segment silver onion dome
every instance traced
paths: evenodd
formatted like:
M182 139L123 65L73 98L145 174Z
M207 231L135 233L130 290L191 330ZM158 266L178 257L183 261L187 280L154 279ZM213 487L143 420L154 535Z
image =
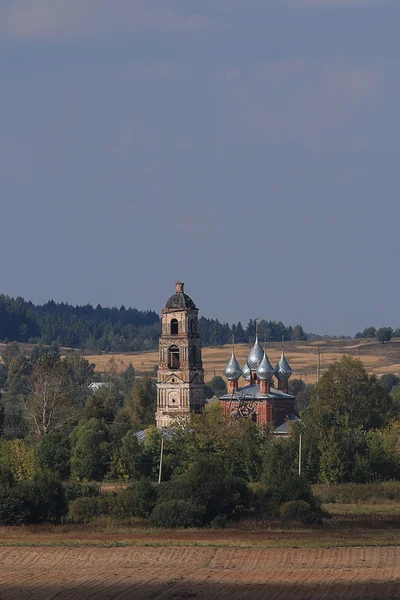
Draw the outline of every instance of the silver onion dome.
M282 350L282 354L280 359L277 365L276 365L274 373L278 381L287 381L290 377L292 374L292 369L286 359L283 351Z
M228 381L237 381L240 377L242 375L242 371L240 366L235 356L234 350L232 350L232 356L229 362L224 371L225 376Z
M245 363L242 369L242 375L245 380L248 381L250 380L251 373L249 368L247 364L248 363Z
M255 344L249 353L247 357L246 362L248 366L251 371L256 371L264 356L264 351L258 341L258 336L256 336Z
M274 370L270 362L266 353L264 351L264 355L258 367L256 372L258 379L263 380L270 380L274 373Z

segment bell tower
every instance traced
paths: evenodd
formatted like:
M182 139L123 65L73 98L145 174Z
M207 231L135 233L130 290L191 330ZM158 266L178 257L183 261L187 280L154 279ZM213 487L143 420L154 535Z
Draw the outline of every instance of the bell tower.
M159 342L159 367L158 371L156 423L158 428L168 427L176 417L188 415L192 412L200 412L204 404L204 371L202 363L202 345L198 329L198 310L193 301L184 291L184 286L183 282L177 282L175 294L170 297L162 311L162 333Z

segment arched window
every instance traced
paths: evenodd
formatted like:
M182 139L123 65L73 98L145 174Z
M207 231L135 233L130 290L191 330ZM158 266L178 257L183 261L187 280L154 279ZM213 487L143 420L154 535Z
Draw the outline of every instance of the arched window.
M176 319L172 319L170 325L170 334L173 335L177 335L179 332L179 327L178 320Z
M191 350L192 365L194 366L196 365L197 357L196 347L193 346Z
M168 368L172 370L181 368L180 367L180 352L178 347L174 345L169 347L168 355L169 353Z

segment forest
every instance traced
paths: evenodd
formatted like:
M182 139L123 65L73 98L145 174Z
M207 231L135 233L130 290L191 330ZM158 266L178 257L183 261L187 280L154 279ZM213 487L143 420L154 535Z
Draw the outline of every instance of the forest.
M57 303L52 300L42 305L36 305L21 298L15 299L5 295L0 295L0 341L6 342L15 341L21 343L36 343L44 345L55 344L62 347L75 348L92 352L125 352L156 349L161 329L160 317L155 311L142 311L132 308L105 308L99 305L72 306L66 303ZM237 343L253 342L255 335L255 321L251 319L245 329L240 322L230 325L214 319L209 319L202 316L199 320L199 329L204 345L215 346L230 343L234 334ZM308 339L301 325L287 326L280 322L261 320L259 326L260 340L268 342L284 339L303 340Z

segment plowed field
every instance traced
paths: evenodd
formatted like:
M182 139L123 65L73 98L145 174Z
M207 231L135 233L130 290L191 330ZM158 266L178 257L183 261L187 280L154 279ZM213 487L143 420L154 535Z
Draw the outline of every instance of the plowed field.
M47 547L15 548L0 548L0 600L83 599L99 600L132 598L136 600L163 599L225 599L233 600L256 599L313 599L317 600L392 599L400 599L400 547L373 547L318 549L302 549L182 547L72 548Z

